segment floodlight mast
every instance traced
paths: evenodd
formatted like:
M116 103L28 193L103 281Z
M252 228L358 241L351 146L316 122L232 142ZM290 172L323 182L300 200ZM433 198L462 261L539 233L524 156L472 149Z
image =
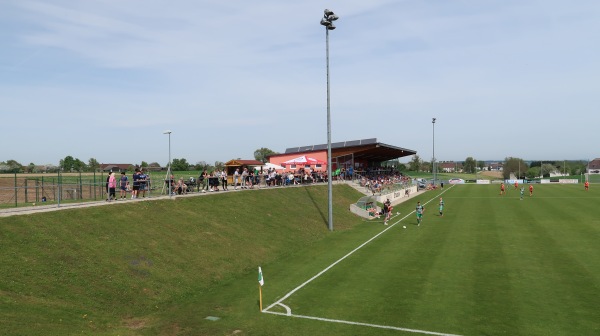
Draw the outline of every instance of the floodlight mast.
M435 126L436 118L432 118L433 132L433 144L432 163L433 181L433 185L435 188L436 184L436 177L435 150Z
M330 84L329 61L329 30L333 30L337 27L332 22L338 20L338 16L335 15L333 11L326 9L324 11L324 15L320 22L321 25L325 26L326 36L326 66L327 88L327 165L328 187L328 227L330 231L333 231L333 222L332 199L332 164L331 141L331 124L330 101Z

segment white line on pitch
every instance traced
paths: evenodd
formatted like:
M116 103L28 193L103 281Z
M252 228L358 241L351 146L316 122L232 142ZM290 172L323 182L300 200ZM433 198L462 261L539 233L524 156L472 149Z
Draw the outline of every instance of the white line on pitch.
M273 303L263 310L263 312L267 312L274 306L279 304L285 300L293 294L311 282L316 279L339 263L363 247L381 235L414 212L414 210L402 218L374 236L359 246L336 261L311 278L306 281L288 293L280 299ZM423 204L427 204L451 188L448 188L425 203Z
M341 320L324 318L308 316L301 315L287 314L277 312L263 311L266 313L271 313L269 314L288 316L307 319L329 322L345 324L362 326L393 330L424 334L430 335L443 336L459 336L461 335L421 330L381 325L366 323Z

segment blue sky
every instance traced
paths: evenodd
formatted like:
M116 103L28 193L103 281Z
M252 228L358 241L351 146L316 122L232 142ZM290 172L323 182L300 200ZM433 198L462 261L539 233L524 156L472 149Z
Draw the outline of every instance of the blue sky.
M600 156L594 145L595 128L600 124L598 81L600 77L600 3L596 0L559 1L495 0L483 1L399 0L289 1L117 0L21 0L0 2L0 142L0 161L13 159L23 164L56 164L68 154L85 162L92 158L104 163L168 162L168 136L162 132L171 129L171 157L211 163L237 158L252 159L255 150L264 146L280 153L289 147L327 143L326 114L325 29L318 23L327 7L340 17L330 36L332 142L376 137L380 142L417 151L422 158L430 161L433 149L432 117L438 118L435 127L435 153L438 160L501 159L509 156L532 160L588 159Z

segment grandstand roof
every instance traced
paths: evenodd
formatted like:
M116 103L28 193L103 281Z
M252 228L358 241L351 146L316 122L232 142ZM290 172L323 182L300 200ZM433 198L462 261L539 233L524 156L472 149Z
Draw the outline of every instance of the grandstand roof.
M345 155L354 154L354 159L362 159L372 161L386 161L402 157L413 155L417 153L417 151L386 144L378 142L376 138L366 139L332 143L332 157L337 157ZM321 144L317 145L313 145L297 147L287 148L284 154L301 153L307 153L317 151L327 150L327 144Z

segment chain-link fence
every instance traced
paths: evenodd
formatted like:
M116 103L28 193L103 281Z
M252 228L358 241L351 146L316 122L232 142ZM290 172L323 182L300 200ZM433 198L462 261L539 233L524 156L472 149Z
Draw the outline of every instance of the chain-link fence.
M0 208L4 208L37 205L45 205L75 202L105 200L107 195L107 173L71 173L63 174L58 173L54 174L0 174ZM152 175L146 185L145 196L159 195L166 192L163 187L164 177L156 176L156 184ZM117 198L120 190L117 186Z

